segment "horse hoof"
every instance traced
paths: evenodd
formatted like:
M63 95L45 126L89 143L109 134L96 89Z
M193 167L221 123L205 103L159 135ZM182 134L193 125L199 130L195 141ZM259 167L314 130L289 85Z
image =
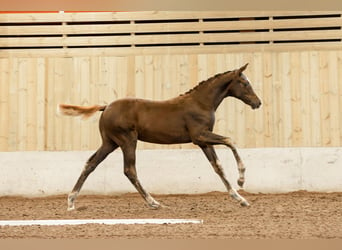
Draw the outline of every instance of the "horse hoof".
M242 207L247 207L251 205L245 200L243 201L241 201L240 204Z
M71 211L75 210L75 207L73 206L70 207L69 208L68 206L67 211Z
M162 207L163 206L159 203L155 201L152 203L148 204L151 209L158 209Z

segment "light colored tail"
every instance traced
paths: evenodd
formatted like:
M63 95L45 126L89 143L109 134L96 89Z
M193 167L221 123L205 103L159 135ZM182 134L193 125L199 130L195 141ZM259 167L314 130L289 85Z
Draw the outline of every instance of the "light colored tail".
M106 105L100 106L101 105L87 106L80 106L64 104L59 104L59 112L64 115L73 116L82 116L82 119L86 119L88 118L98 111L104 111L104 110L106 107Z

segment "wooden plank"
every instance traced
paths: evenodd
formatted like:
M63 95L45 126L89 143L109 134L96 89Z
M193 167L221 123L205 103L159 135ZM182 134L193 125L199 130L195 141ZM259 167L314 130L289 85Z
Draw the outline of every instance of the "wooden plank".
M28 98L27 96L28 88L27 84L28 64L28 59L26 58L20 58L18 61L18 86L17 90L18 100L17 104L18 110L17 123L18 121L17 127L18 125L17 144L17 149L22 151L26 150L27 134L28 136L27 129L27 110L28 112L27 105Z
M311 122L311 113L313 112L310 105L311 103L311 89L312 84L310 81L310 54L307 50L303 52L300 52L300 74L298 78L299 79L295 79L296 83L299 85L300 91L301 102L300 103L301 107L300 108L301 115L302 133L302 141L300 146L308 147L312 145L311 130L312 129Z
M73 58L73 66L72 64L73 70L72 87L70 91L70 97L73 103L77 105L82 105L82 96L80 95L81 91L81 84L82 86L81 77L82 73L81 68L81 58L83 57L75 57L77 58ZM68 119L72 119L72 123L71 132L72 130L71 138L72 150L81 150L81 127L85 124L81 124L84 122L79 118L68 117L70 118Z
M311 108L311 135L312 141L311 145L314 146L323 146L322 142L321 133L321 111L320 106L321 108L320 98L321 100L320 82L319 71L320 73L319 64L319 52L315 51L311 52L310 53L310 80Z
M133 56L128 56L127 67L127 91L126 96L129 97L135 97L136 93L135 95L135 57Z
M331 116L331 111L329 107L329 89L328 68L329 66L327 53L319 53L319 72L320 90L321 96L320 94L321 104L320 108L321 110L321 120L322 146L331 146L332 141L331 140L330 122Z
M63 58L54 58L54 65L53 72L54 86L51 88L53 92L51 97L51 101L49 110L51 119L53 119L54 129L53 136L54 146L55 150L60 150L63 148L67 148L64 142L66 132L63 125L63 117L56 117L56 108L59 103L63 103L63 97L66 93L64 87L66 84L66 80L64 76L66 68L66 60ZM55 110L53 109L55 106Z
M11 111L10 106L9 94L10 84L10 76L9 78L10 70L10 64L9 59L5 58L1 59L0 60L0 115L0 151L8 151L9 147L9 112Z
M342 30L320 30L318 31L305 31L295 32L291 31L277 32L257 32L227 33L228 34L216 33L212 34L206 33L193 34L171 35L163 35L119 36L111 36L99 37L95 36L77 37L27 37L19 39L15 38L0 38L0 47L13 47L58 46L69 46L116 45L129 45L133 44L137 45L154 44L167 44L208 43L221 43L244 42L271 41L281 41L312 40L341 39L342 35Z
M102 98L102 94L100 80L100 72L99 68L100 66L100 62L99 57L95 56L97 57L91 57L89 58L90 62L89 69L89 88L90 92L89 97L89 101L91 105L96 104L104 104ZM91 125L90 129L87 133L90 139L90 145L89 149L94 150L96 150L101 144L101 138L98 127L99 119L100 114L98 113L93 116L90 120Z
M164 100L163 95L163 90L162 73L163 69L162 60L162 56L160 55L153 55L153 84L154 82L153 99L156 100Z
M283 137L284 129L284 121L285 117L283 103L284 103L283 92L283 85L282 80L281 78L283 73L281 67L282 61L280 58L280 54L276 53L278 54L273 54L273 64L274 62L273 69L274 74L273 91L273 96L275 101L273 103L273 114L272 114L274 118L273 124L274 128L274 144L272 145L284 146L284 135Z
M280 29L318 28L327 27L340 27L342 24L342 17L335 17L333 18L294 19L284 19L254 20L226 21L204 22L200 22L196 20L194 22L144 23L111 24L94 24L72 25L44 25L46 24L38 25L12 26L0 26L0 33L10 36L19 35L49 35L102 34L136 33L153 32L153 33L164 32L216 31L228 31L251 30Z
M331 146L340 146L340 128L339 117L341 113L341 108L339 105L339 86L338 75L339 69L337 66L338 57L337 59L338 51L330 51L327 53L328 59L327 57L328 63L328 83L327 81L329 92L328 96L329 100L330 120L330 134Z
M46 67L46 63L45 58L37 58L37 82L36 80L37 90L36 102L37 124L36 130L37 138L37 145L35 150L45 150L45 137L46 123L45 119L46 101Z
M56 150L55 143L54 139L55 141L54 133L55 127L54 110L55 112L54 92L55 76L54 72L55 66L55 58L49 58L46 62L46 73L47 71L46 86L45 91L46 105L45 112L46 122L45 129L46 127L45 140L45 149L48 150Z
M330 42L326 43L314 42L301 42L303 43L269 44L252 44L254 45L243 43L232 46L230 45L224 45L216 46L218 45L195 46L183 46L167 47L167 54L187 54L191 55L204 54L230 53L253 52L258 51L273 52L290 51L288 52L309 50L314 51L320 50L324 51L331 50L339 50L341 47L341 42ZM14 49L7 49L0 50L0 58L15 57L70 57L87 55L88 56L124 56L147 55L153 55L164 54L166 48L161 46L156 46L154 47L128 47L106 48L78 48L56 49L26 49L22 50Z
M38 58L28 58L27 76L26 74L27 82L27 101L26 105L27 111L27 126L26 150L32 151L36 150L37 146L37 114L36 110L37 100L37 63Z
M273 81L274 77L273 72L273 67L272 54L268 52L263 53L263 57L262 88L261 93L257 93L258 96L262 94L261 98L262 104L263 116L262 116L264 124L264 129L263 133L264 137L264 147L271 147L273 144L273 128L274 130L273 121L273 116L274 112L272 103L275 102L272 92L273 92Z
M339 70L338 71L338 87L339 87L338 91L339 103L338 103L340 115L342 113L342 70ZM342 52L340 49L337 53L338 60L337 61L337 67L340 69L342 68ZM339 120L339 126L342 127L342 115L341 115L338 116ZM340 147L342 144L342 132L340 131L339 142Z
M76 94L80 95L80 101L81 99L80 105L87 106L93 105L92 104L90 98L89 100L90 94L90 87L89 89L90 81L90 61L89 57L82 57L78 59L80 59L79 75L79 80L80 92ZM87 134L92 130L91 127L91 120L93 119L89 119L81 121L80 128L80 144L79 146L80 150L86 150L91 148L90 145L90 136Z
M252 116L253 120L252 121L254 125L252 131L251 131L254 135L254 141L252 145L249 145L249 147L263 147L265 144L265 125L266 119L264 119L264 111L261 105L261 109L255 110L251 110L251 108L247 106L248 113ZM252 73L253 78L252 82L254 90L257 95L261 100L263 102L264 95L263 90L263 86L264 56L262 53L253 53L253 66L249 69Z
M154 95L154 83L153 79L154 69L153 71L154 57L150 55L144 57L144 98L152 100L155 98Z
M249 17L286 16L296 16L319 15L340 14L342 11L143 11L139 12L96 12L74 13L30 13L0 14L0 22L5 23L26 23L49 22L85 22L94 21L96 22L111 21L147 20L192 19L238 18Z
M303 131L302 122L302 112L301 107L302 109L301 91L300 84L302 84L297 81L300 77L300 56L299 52L295 52L290 54L290 92L287 94L291 96L291 123L292 121L291 127L292 133L291 140L292 138L291 146L299 147L302 143L303 138L302 135Z
M292 105L291 88L291 80L290 76L291 72L290 61L290 53L284 52L285 53L281 53L280 57L282 62L281 63L281 83L283 86L283 93L282 91L283 99L283 114L282 112L283 118L283 125L284 123L283 132L283 142L284 146L288 147L289 146L293 146L293 135L292 118L293 120L292 114L293 116L292 108L291 103Z

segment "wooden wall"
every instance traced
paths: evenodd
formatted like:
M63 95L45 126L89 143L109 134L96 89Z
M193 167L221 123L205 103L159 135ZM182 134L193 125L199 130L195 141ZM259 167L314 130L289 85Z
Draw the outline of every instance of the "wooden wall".
M297 147L342 146L342 72L341 13L277 13L277 18L269 13L235 13L230 12L210 13L163 13L103 13L101 24L88 24L89 18L93 21L98 19L101 13L91 14L0 14L0 32L7 35L0 38L0 151L45 150L84 150L95 149L101 144L97 127L99 114L88 120L59 116L56 111L58 102L85 105L104 104L123 97L132 96L157 100L167 99L183 93L214 74L239 67L247 62L251 63L246 72L263 103L261 109L253 110L236 99L229 98L224 101L217 112L215 132L232 137L240 147ZM67 31L73 34L78 30L103 34L108 29L107 25L117 25L118 32L127 32L131 35L116 35L106 40L105 36L93 38L82 35L76 38L62 33ZM140 143L138 148L188 148L192 145L172 145L168 146ZM191 25L200 32L193 34L175 34L173 29L192 30ZM102 47L120 41L132 43L127 47ZM230 34L224 24L229 24L236 29L246 31ZM53 32L61 33L61 37L50 37L52 30L48 25L59 26ZM170 20L196 19L195 23L185 25L177 21ZM155 33L135 39L137 31ZM166 40L162 33L168 24L167 32L173 31ZM217 33L210 32L204 33L205 29L215 29ZM71 48L77 39L80 47ZM183 44L167 46L170 41ZM234 17L248 17L245 21ZM107 42L99 47L99 40ZM45 46L61 46L61 48L51 48ZM92 29L86 29L87 25L93 25ZM162 18L169 20L160 23ZM290 17L284 21L284 15ZM304 30L299 29L300 22ZM137 46L140 40L143 46ZM306 18L312 17L311 23ZM155 22L146 23L147 19ZM43 32L45 37L38 36ZM107 22L115 20L115 24ZM125 23L117 23L119 19Z

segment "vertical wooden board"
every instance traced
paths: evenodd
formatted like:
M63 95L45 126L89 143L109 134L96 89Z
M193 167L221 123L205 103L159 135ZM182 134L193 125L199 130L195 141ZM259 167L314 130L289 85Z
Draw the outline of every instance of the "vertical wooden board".
M209 75L208 71L208 67L207 63L208 63L207 59L207 55L205 54L199 54L198 57L198 76L199 82L203 81L207 79L208 79Z
M0 151L8 151L9 149L8 141L9 139L9 115L10 109L9 96L10 76L9 78L10 72L10 66L9 59L7 58L0 58L0 115Z
M101 105L105 103L102 102L102 94L100 90L101 86L100 79L100 62L99 57L95 56L91 56L93 57L90 57L89 82L90 95L89 98L91 104L97 104ZM89 132L88 130L88 135L90 139L90 145L89 149L92 150L96 150L101 144L101 138L98 127L99 120L100 114L95 114L93 118L90 119L92 126Z
M254 124L252 132L255 140L252 145L248 145L249 147L253 146L254 147L264 147L265 143L265 127L264 122L265 122L263 106L258 109L252 111L251 107L247 107L248 113L253 114L253 118L252 123ZM252 82L255 93L260 99L262 103L264 98L263 88L264 82L263 84L264 74L264 61L263 54L258 52L259 53L254 53L254 61L253 59L254 64L251 70L253 73L253 78Z
M178 71L179 77L179 92L177 96L185 93L191 88L190 79L190 69L189 60L187 55L179 55Z
M79 101L74 100L74 75L75 73L73 65L74 65L74 58L62 58L63 65L61 65L63 72L62 71L61 87L60 91L60 95L57 101L56 100L56 105L63 103L78 105L80 105ZM79 118L70 117L64 116L57 116L56 119L61 121L59 127L56 131L56 136L60 135L62 138L62 148L58 150L73 150L73 144L72 140L73 136L73 124L79 122Z
M321 97L320 95L321 104L320 102L321 115L320 120L321 118L321 126L322 142L322 146L331 146L330 122L331 116L331 112L329 106L329 85L328 70L329 64L327 56L328 55L324 52L319 52L319 82Z
M330 134L331 146L340 146L339 140L340 136L340 128L339 117L342 111L339 106L338 79L338 73L339 69L337 66L338 55L338 51L328 51L328 73L329 77L328 79L329 97L330 123L330 130L329 128Z
M75 103L76 105L80 105L82 104L82 100L80 95L81 89L81 73L82 75L81 66L81 58L79 57L74 57L73 60L73 75L71 93L70 98L72 99L72 103ZM72 123L71 132L72 130L71 139L71 144L72 150L80 150L81 148L81 131L82 121L79 117L75 118L70 117L71 120L72 118Z
M169 92L170 94L168 98L173 98L179 95L180 93L180 76L178 71L179 55L171 55L170 58L170 76L171 88Z
M121 98L124 98L128 96L128 63L129 57L120 57L120 59L118 67L119 72L121 72L118 77L120 79L118 79L121 83L123 85L121 90L122 96L121 94Z
M319 53L316 51L312 51L314 52L310 52L310 92L311 100L310 105L311 113L310 118L311 116L311 135L312 141L311 146L323 146L321 136L321 115L320 102L321 98L320 83L319 57Z
M9 107L8 114L9 112L8 120L9 128L8 132L9 139L8 141L9 151L14 151L18 150L17 144L18 126L18 114L19 116L18 107L18 88L19 62L18 64L19 59L16 57L12 57L9 61L10 72L9 79Z
M136 97L140 98L144 98L144 78L145 72L144 61L144 57L142 56L136 56L135 59L135 89Z
M144 73L145 71L144 78L144 98L147 99L153 100L154 98L154 84L153 80L154 70L153 72L154 57L151 55L147 55L144 59Z
M342 70L338 70L338 88L339 86L338 93L339 101L338 105L339 107L339 111L340 115L338 115L339 121L339 126L342 127L342 114L341 116L342 110ZM342 51L338 51L338 58L337 65L338 69L342 69ZM340 131L339 142L339 146L341 146L342 144L342 131Z
M45 126L46 130L45 135L45 146L46 150L55 150L54 145L54 120L51 114L51 109L54 104L54 90L53 92L54 84L54 62L55 58L49 57L51 58L47 58L46 65L46 69L47 75L46 79L45 96L46 100L45 113L46 121Z
M56 116L56 108L58 104L63 102L63 97L65 94L65 87L68 83L64 81L66 80L64 76L66 69L67 71L66 63L64 58L54 58L54 66L53 73L54 85L52 89L53 98L49 107L49 115L54 122L54 135L53 133L54 141L54 145L53 145L55 150L64 150L63 140L64 138L63 119Z
M170 72L169 68L170 66L170 55L168 54L161 56L161 63L163 70L162 68L161 75L161 90L160 98L164 100L168 99L170 96L170 94L169 93L172 86L170 76L171 75Z
M289 94L291 97L291 104L292 122L291 126L292 134L291 140L292 138L291 146L297 147L301 145L303 140L302 135L303 128L302 127L302 120L301 116L302 114L301 110L302 104L300 89L300 84L298 80L300 76L300 56L299 52L291 52L290 59L290 65L291 69L290 76L290 90Z
M117 77L116 77L120 72L117 71L117 66L118 60L117 62L117 57L107 57L106 71L108 72L107 76L108 76L107 82L108 86L108 89L106 97L108 103L109 102L119 99L118 87L119 83L117 81Z
M291 103L292 105L291 94L291 80L290 76L292 68L291 69L290 57L290 53L288 52L284 52L280 54L281 62L281 83L283 87L282 95L283 97L283 112L282 114L284 118L283 144L283 145L287 147L292 146L293 141L292 120L292 108Z
M306 147L311 146L311 115L312 111L310 105L311 102L310 97L311 87L312 83L310 81L310 54L307 50L303 52L300 52L300 74L297 80L298 80L297 84L298 84L300 88L301 104L300 112L302 128L302 141L300 145Z
M18 104L17 102L18 108L18 115L17 119L18 133L17 137L18 149L22 151L26 150L27 136L28 119L27 118L28 109L27 107L28 97L27 92L28 94L28 81L27 77L28 73L28 68L29 60L26 58L20 58L18 61L19 65L18 80Z
M272 93L273 91L273 80L274 78L273 71L272 52L263 52L263 61L262 84L262 90L259 91L262 92L262 95L257 94L261 100L262 104L261 108L263 113L262 117L263 121L263 131L264 143L263 147L273 147L273 134L274 130L273 123L274 114L272 102L273 104L274 100ZM260 116L262 114L256 114Z
M126 96L129 97L134 97L136 96L135 87L135 70L136 72L135 65L135 56L128 56L127 61L127 92Z
M273 138L273 144L275 147L279 147L284 146L283 140L284 122L283 100L283 96L282 94L283 90L283 86L281 78L282 73L281 70L281 62L280 57L278 53L274 53L272 54L273 58L273 66L274 78L272 91L273 99L275 101L272 102L273 108L272 106L273 112L273 125L274 129Z
M192 54L188 56L189 66L189 90L195 87L198 83L198 71L197 73L198 65L198 57L196 54Z
M153 79L154 87L153 91L154 100L164 100L163 95L163 91L162 72L163 68L162 63L162 59L160 55L154 55L153 58Z
M37 128L36 126L37 132L36 130L37 138L37 145L36 150L45 150L45 140L46 132L45 134L46 126L45 118L46 100L46 94L45 96L46 88L46 80L47 76L46 71L46 59L44 58L38 58L37 61L37 83L36 81L37 89L36 105L37 119Z
M89 89L90 81L90 61L89 57L81 57L80 60L80 89L81 105L86 106L92 105L92 104L89 98L90 96L90 87ZM89 132L91 129L91 122L94 117L91 118L86 120L82 121L80 125L80 137L81 135L80 144L80 149L83 150L89 150L90 148L90 139Z
M27 105L26 103L27 109L27 135L26 150L34 151L37 147L37 128L36 130L37 124L37 114L36 110L37 102L37 66L38 68L37 62L37 58L31 58L28 60L27 79Z

